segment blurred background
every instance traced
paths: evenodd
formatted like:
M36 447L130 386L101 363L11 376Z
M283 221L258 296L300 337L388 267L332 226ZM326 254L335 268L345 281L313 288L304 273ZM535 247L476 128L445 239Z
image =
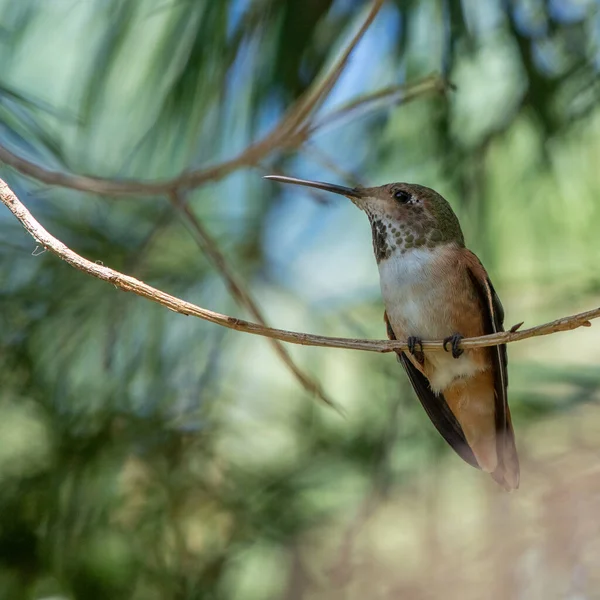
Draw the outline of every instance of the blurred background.
M431 186L448 198L460 218L467 242L487 266L506 311L506 325L532 325L597 306L600 293L600 104L600 5L592 0L386 0L343 68L299 123L247 154L247 146L266 137L333 70L374 4L357 0L101 0L0 0L0 174L46 228L78 253L209 309L286 329L337 336L383 338L382 304L367 219L345 199L264 181L265 173L281 173L352 185L407 181ZM5 208L0 217L0 599L246 599L471 598L600 599L600 410L600 328L584 329L509 345L510 399L522 463L521 490L509 495L453 454L428 421L393 355L288 345L289 361L267 340L179 315L78 272L39 247ZM133 182L133 193L114 193L102 183L90 193L82 175ZM175 179L183 172L188 178L178 190L136 184ZM344 418L309 390L316 384L346 412ZM42 168L34 177L22 175L32 165Z

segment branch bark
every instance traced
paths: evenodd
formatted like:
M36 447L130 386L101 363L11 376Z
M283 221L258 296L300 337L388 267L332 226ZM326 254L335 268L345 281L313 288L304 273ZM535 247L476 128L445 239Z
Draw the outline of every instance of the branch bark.
M281 341L300 345L350 349L384 353L407 349L407 343L403 341L373 340L323 336L272 328L208 310L168 294L132 277L90 261L78 255L40 225L3 180L0 179L0 199L22 224L28 233L41 245L75 268L94 277L107 282L124 291L131 292L160 304L173 311L184 315L193 316L232 329ZM564 317L548 323L527 329L516 331L509 331L462 340L461 347L465 349L485 347L514 342L529 338L575 329L582 326L591 327L590 320L600 317L600 307L592 310ZM429 351L443 351L443 341L423 341L423 349Z

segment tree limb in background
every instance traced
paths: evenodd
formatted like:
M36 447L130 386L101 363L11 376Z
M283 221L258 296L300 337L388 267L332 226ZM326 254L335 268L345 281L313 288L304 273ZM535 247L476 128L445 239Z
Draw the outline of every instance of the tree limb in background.
M214 166L183 173L173 179L153 182L108 180L103 178L73 175L44 169L33 163L15 155L0 145L0 160L24 174L51 185L57 185L82 191L110 195L164 195L178 191L191 189L211 180L218 179L237 169L255 164L276 148L287 146L297 129L322 102L338 80L350 55L368 28L383 4L383 0L374 0L373 5L364 22L332 69L321 82L314 84L286 113L274 129L261 140L251 144L236 157Z
M373 340L329 337L272 328L214 312L168 294L134 278L81 257L49 233L37 222L4 181L0 179L0 199L17 218L37 242L75 268L104 281L111 283L116 287L125 291L129 291L153 301L183 315L195 316L207 321L232 329L300 345L352 349L383 353L408 349L407 343L402 341ZM548 323L527 329L517 331L515 327L508 331L472 338L463 339L460 344L462 348L486 347L519 341L528 338L552 334L557 332L572 330L582 326L591 327L590 320L600 317L600 307L589 311L564 317ZM423 341L424 350L443 351L443 341Z
M219 179L240 168L254 166L275 150L294 148L332 122L334 126L353 115L360 116L380 108L382 100L387 100L389 104L401 104L430 93L439 93L448 88L441 76L433 75L415 83L377 91L362 97L326 115L313 125L309 122L284 136L276 132L282 131L280 123L271 134L261 140L250 145L236 157L213 166L194 170L171 179L151 182L136 180L122 180L80 175L45 168L17 154L0 144L0 161L24 175L46 184L95 194L121 196L168 195L179 191L193 189L213 180Z
M437 74L433 74L420 80L407 84L393 85L358 97L346 103L315 122L308 125L307 135L312 135L330 126L339 126L341 121L350 121L379 109L407 103L433 91L443 95L450 89L454 89L453 85Z
M375 0L363 24L354 36L332 69L322 81L314 85L314 90L309 88L304 96L298 100L283 119L279 127L284 135L291 133L302 125L305 121L323 102L336 84L344 69L352 52L364 35L383 5L383 0Z
M231 294L240 305L248 310L254 319L263 326L269 327L262 312L252 296L230 266L215 240L210 234L203 224L186 203L182 202L178 194L174 193L170 196L170 200L175 209L181 213L195 233L195 239L203 252L223 277ZM336 406L333 401L329 399L318 382L305 373L295 364L288 351L278 340L270 338L270 341L277 355L300 383L307 391L314 394L331 406Z

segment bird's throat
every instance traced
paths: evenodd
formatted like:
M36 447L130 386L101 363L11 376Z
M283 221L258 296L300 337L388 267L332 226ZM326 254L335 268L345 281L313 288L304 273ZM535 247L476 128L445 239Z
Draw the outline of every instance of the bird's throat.
M415 249L427 249L432 250L444 242L444 237L439 229L428 227L428 223L419 221L401 222L393 220L386 215L368 214L372 232L373 249L378 265L382 261L388 259L397 252L403 255Z
M383 260L389 258L395 249L393 242L388 238L392 237L388 233L388 226L385 221L379 218L369 216L370 224L371 224L373 248L376 260L378 264Z

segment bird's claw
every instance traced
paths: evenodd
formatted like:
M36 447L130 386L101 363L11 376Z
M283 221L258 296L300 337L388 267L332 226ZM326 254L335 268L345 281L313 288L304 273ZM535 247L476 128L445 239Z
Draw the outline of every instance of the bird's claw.
M459 345L464 336L458 333L456 333L444 339L443 343L443 347L446 352L451 351L453 358L457 359L464 353L463 349L459 348ZM447 346L450 342L451 346L450 351Z
M421 338L414 336L409 336L407 340L408 349L411 355L413 355L420 364L423 364L424 360L424 355L422 342ZM420 348L417 350L417 346Z

